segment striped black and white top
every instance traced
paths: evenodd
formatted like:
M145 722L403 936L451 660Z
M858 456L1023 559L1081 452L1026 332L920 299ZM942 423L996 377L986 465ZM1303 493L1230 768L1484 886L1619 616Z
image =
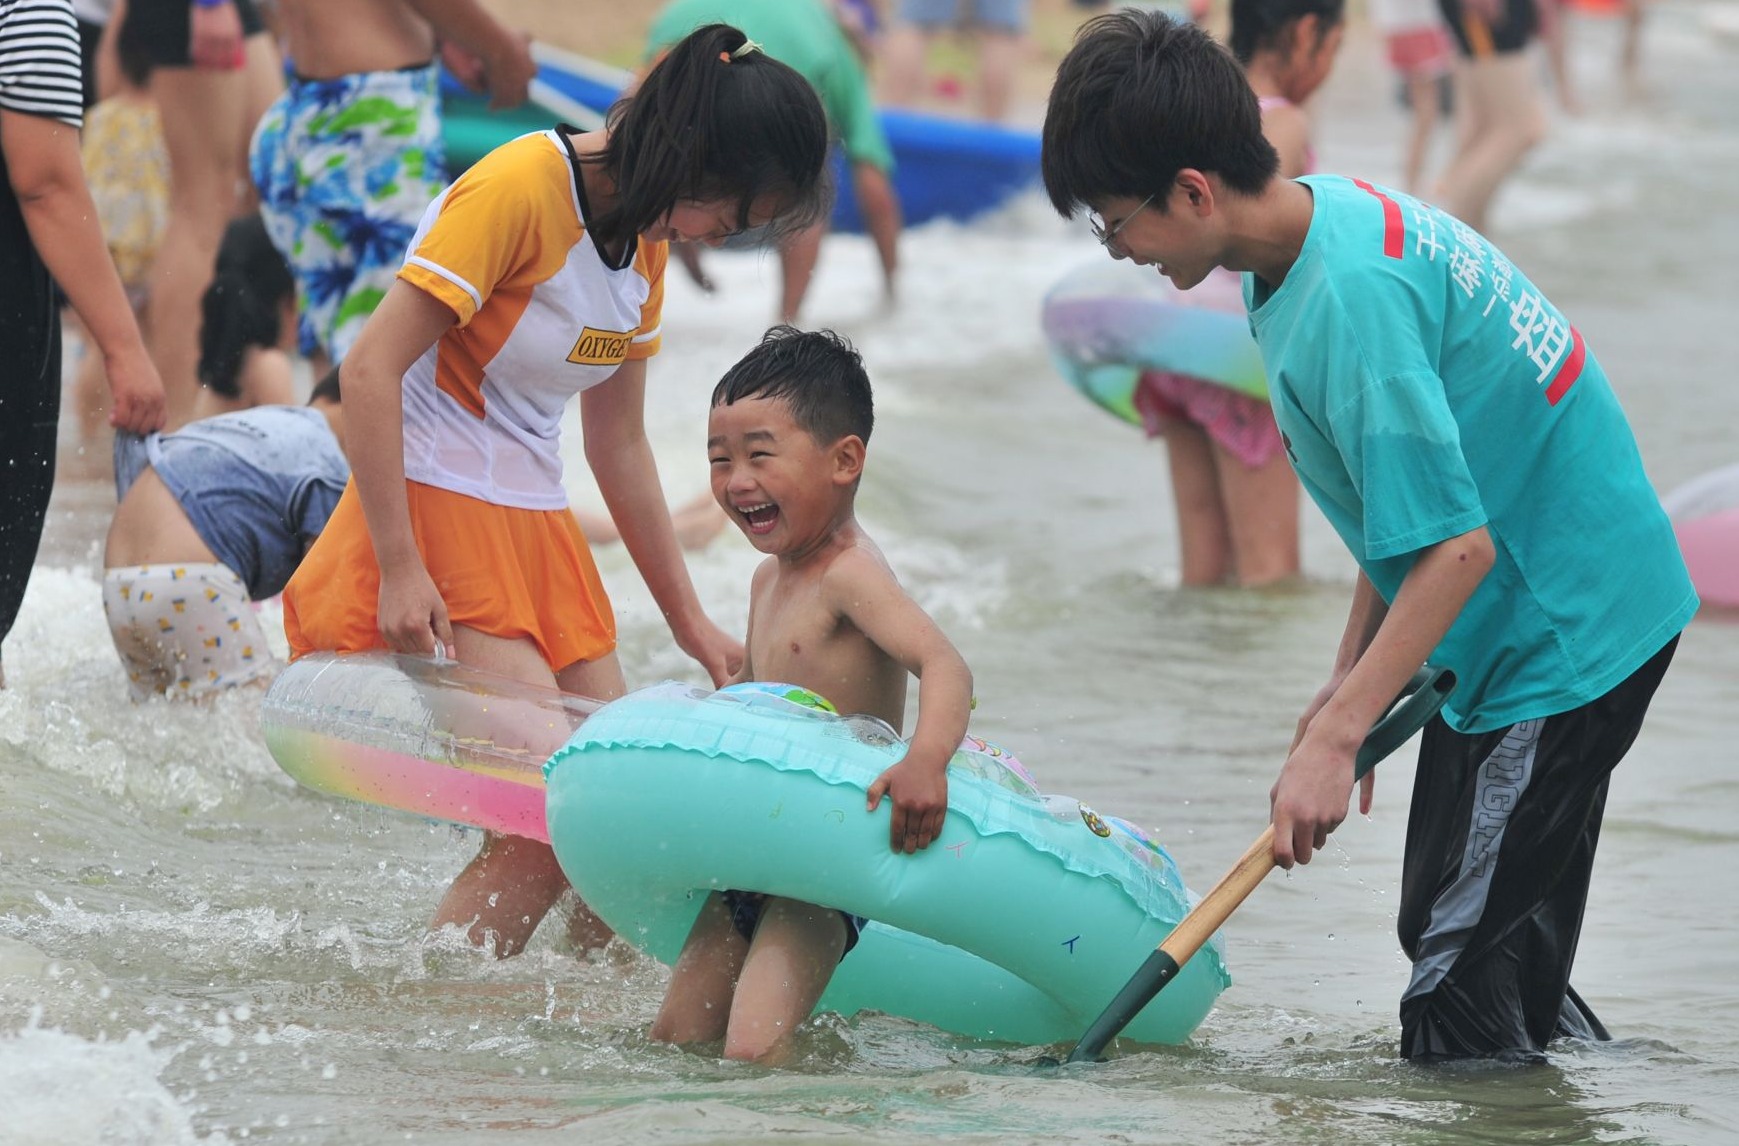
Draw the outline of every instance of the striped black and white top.
M79 35L69 0L0 0L0 109L53 118L75 127L82 127L82 66Z

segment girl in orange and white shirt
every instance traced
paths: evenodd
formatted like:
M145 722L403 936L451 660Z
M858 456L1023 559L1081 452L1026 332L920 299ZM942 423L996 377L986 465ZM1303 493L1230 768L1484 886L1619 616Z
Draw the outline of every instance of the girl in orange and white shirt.
M427 209L401 272L340 367L354 449L353 482L283 596L291 653L378 648L428 655L441 643L464 664L603 700L624 692L612 611L584 538L568 510L558 451L560 413L579 392L586 458L626 546L681 646L721 685L740 664L743 647L704 615L684 566L644 429L646 362L658 349L668 240L717 244L741 232L781 233L818 219L827 207L825 116L809 84L730 27L717 23L692 32L608 118L606 129L581 134L565 127L523 136L493 151L446 189ZM472 940L506 956L520 950L567 884L547 844L487 834L481 850L447 892L433 924L466 926ZM601 943L609 931L582 908L572 930L581 944Z

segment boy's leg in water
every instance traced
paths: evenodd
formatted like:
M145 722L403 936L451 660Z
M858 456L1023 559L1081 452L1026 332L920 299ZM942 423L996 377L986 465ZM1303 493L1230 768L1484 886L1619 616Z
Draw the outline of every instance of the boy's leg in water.
M736 928L731 911L718 892L709 893L676 963L665 996L648 1036L656 1040L681 1044L713 1042L724 1038L731 1013L732 997L751 945Z
M1493 1056L1536 1059L1554 1037L1601 1037L1605 1032L1569 987L1610 773L1631 746L1676 645L1676 638L1622 683L1580 709L1481 735L1456 734L1439 718L1426 727L1409 820L1397 930L1403 947L1415 966L1401 1003L1402 1055L1423 1060Z
M845 951L849 933L839 911L775 896L767 900L740 974L732 1003L724 1053L726 1058L777 1063L789 1052L791 1038L798 1025L811 1014Z

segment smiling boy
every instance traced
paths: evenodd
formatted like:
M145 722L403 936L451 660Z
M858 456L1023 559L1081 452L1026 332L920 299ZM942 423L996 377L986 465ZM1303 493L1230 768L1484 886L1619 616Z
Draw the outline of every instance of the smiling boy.
M855 521L854 504L874 417L870 384L858 354L837 334L776 327L722 379L713 393L708 442L714 496L755 547L768 556L753 576L746 661L735 679L798 684L828 699L839 712L869 714L903 728L908 674L920 677L919 718L905 756L874 781L866 794L868 811L891 798L890 845L895 852L916 853L938 837L947 808L946 766L965 734L973 685L967 665L933 621L902 589L876 545ZM651 1037L680 1044L725 1039L726 1057L770 1061L787 1052L792 1031L809 1014L864 921L832 909L734 890L709 896L679 958Z
M1423 738L1404 860L1398 930L1414 969L1401 1003L1402 1051L1409 1058L1538 1057L1552 1037L1605 1034L1569 984L1610 772L1629 748L1697 600L1617 399L1586 341L1502 253L1462 222L1403 194L1337 175L1280 180L1254 97L1233 59L1201 31L1154 13L1125 11L1089 22L1060 67L1045 121L1042 166L1049 196L1062 215L1093 209L1112 255L1152 266L1187 290L1218 265L1245 272L1246 301L1288 455L1305 486L1362 568L1330 678L1305 711L1270 799L1277 863L1306 862L1348 812L1355 753L1366 730L1425 659L1454 670L1459 686Z

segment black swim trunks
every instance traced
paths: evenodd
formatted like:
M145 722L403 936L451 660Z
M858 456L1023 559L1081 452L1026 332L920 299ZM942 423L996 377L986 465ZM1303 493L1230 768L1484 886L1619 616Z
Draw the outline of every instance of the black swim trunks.
M130 51L137 51L155 67L185 68L192 66L190 51L191 29L189 0L130 0L124 23L119 31L120 43ZM264 31L265 27L252 0L233 0L240 18L244 37L250 37Z
M740 935L747 941L752 941L762 911L769 896L763 893L728 890L721 893L724 904L731 914L733 924ZM859 940L866 918L840 911L846 927L846 942L841 954L841 959L853 949Z
M1676 648L1676 637L1610 692L1576 709L1483 734L1455 733L1439 716L1424 729L1405 848L1397 933L1414 969L1401 1003L1402 1054L1413 1060L1485 1057L1537 1060L1554 1037L1606 1038L1605 1030L1569 986L1611 772L1629 749Z
M1466 10L1463 0L1439 0L1440 9L1462 55L1469 58L1483 58L1498 54L1510 54L1523 51L1540 29L1536 0L1502 0L1499 17L1494 23Z

